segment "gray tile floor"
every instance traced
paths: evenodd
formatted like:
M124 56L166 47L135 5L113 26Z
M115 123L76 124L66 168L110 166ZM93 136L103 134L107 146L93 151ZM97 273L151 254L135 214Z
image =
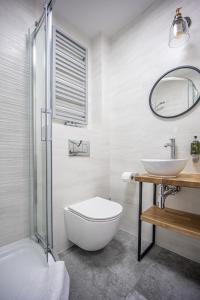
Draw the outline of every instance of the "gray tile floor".
M159 247L155 246L151 251L141 262L137 262L136 254L137 252L137 238L124 231L119 231L114 239L102 250L95 252L90 252L84 251L75 246L69 251L61 255L61 259L65 261L66 266L70 276L70 300L119 300L123 299L132 300L200 300L200 265Z

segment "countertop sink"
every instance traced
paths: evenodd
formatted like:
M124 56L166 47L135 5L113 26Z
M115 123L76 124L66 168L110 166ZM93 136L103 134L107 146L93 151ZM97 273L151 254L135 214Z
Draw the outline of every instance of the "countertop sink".
M188 160L189 159L142 159L141 162L142 162L145 169L150 175L156 176L160 176L167 177L165 176L172 177L176 177L184 168L185 167Z

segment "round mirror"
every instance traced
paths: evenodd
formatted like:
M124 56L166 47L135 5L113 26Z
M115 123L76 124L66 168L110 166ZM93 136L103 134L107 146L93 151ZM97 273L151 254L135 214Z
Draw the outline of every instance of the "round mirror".
M151 91L149 99L149 103L150 107L154 114L160 117L165 118L172 118L177 117L184 114L193 108L197 104L200 99L200 69L190 66L183 66L171 70L166 73L159 78L154 85Z

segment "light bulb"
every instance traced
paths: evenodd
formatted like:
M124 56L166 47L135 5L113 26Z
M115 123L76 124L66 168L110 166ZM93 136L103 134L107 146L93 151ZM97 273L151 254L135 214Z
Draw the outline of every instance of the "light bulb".
M175 16L172 24L170 29L169 42L169 47L175 48L173 47L179 47L185 45L189 38L190 37L189 32L189 28L188 23L190 26L191 22L191 21L189 17L183 18L180 12L180 8L179 7L176 11L176 15Z

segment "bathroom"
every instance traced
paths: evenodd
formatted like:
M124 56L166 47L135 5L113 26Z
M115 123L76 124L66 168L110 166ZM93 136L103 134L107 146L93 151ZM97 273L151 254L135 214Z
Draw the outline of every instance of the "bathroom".
M200 95L200 35L199 0L171 0L100 0L1 0L0 19L0 99L1 103L0 118L0 176L1 180L0 203L0 300L41 300L51 299L88 300L92 299L111 300L166 300L170 299L193 300L200 299L200 159L199 105ZM175 36L176 17L186 26L180 28L180 37ZM178 174L170 173L172 163L174 168L182 164ZM161 98L157 100L162 85L166 85ZM158 215L150 215L152 204ZM160 174L152 172L151 167L156 169ZM188 102L192 91L192 103ZM176 219L169 219L176 213Z

